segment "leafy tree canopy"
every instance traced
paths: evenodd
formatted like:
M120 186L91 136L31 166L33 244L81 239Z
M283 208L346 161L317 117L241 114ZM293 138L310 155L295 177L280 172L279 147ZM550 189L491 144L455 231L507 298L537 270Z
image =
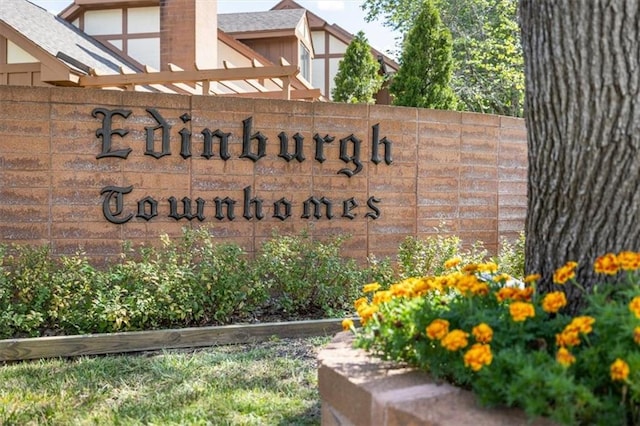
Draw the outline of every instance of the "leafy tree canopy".
M363 31L360 31L352 41L347 48L343 60L340 62L338 72L334 80L335 86L332 92L332 99L337 102L358 103L372 103L376 100L374 97L382 85L383 78L378 72L380 67L379 63L373 56L368 42Z
M452 32L454 69L451 85L459 100L458 108L462 110L518 116L522 116L522 109L524 94L524 82L523 63L517 14L517 0L435 0L443 23ZM364 0L362 6L368 20L382 19L385 25L400 32L405 38L421 9L422 2L413 0Z

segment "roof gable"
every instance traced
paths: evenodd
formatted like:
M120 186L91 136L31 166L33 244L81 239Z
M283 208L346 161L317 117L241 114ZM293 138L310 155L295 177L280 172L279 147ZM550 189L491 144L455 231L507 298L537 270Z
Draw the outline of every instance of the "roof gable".
M220 14L218 16L218 25L220 29L229 34L241 32L256 32L286 30L294 30L304 18L306 13L306 9L290 9L286 10L274 10L258 12L251 12Z
M0 21L36 45L45 52L64 63L71 69L81 73L87 73L86 67L94 69L98 72L110 74L118 73L121 67L127 71L137 70L134 66L123 59L89 36L80 31L71 24L26 0L0 0Z

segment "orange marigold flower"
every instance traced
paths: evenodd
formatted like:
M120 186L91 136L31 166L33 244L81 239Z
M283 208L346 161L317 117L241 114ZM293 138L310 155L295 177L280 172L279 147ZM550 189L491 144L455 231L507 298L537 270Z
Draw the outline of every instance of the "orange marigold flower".
M580 343L579 335L577 330L565 330L561 333L556 334L556 342L557 346L562 347L569 347L578 346Z
M361 297L354 302L354 306L356 309L357 310L361 306L368 303L368 299L364 297Z
M600 273L604 274L613 275L617 274L619 270L619 264L617 258L617 256L612 253L608 253L604 255L597 258L594 264L594 269L596 273Z
M483 343L487 343L491 342L493 335L493 331L490 326L485 323L481 323L472 329L472 334L477 342Z
M479 268L477 264L468 264L463 267L463 271L467 273L473 273L477 271L478 271Z
M534 288L532 287L527 287L523 289L517 289L516 293L514 295L514 299L522 301L531 301L534 292Z
M363 290L364 293L374 292L378 290L381 287L379 283L375 282L373 283L371 283L364 285Z
M463 358L465 366L470 368L474 371L478 371L485 365L490 365L492 361L492 355L491 350L489 345L484 344L476 343L465 353Z
M566 326L565 330L574 330L583 334L587 334L592 332L592 325L596 322L595 318L588 316L580 316L573 318L570 324Z
M379 309L377 305L370 305L366 304L368 305L362 305L358 311L359 312L357 312L360 318L362 324L365 325L373 316Z
M465 347L468 345L468 335L470 334L458 329L456 329L451 331L443 337L441 341L441 345L446 349L450 351L456 351Z
M434 319L426 328L426 333L429 339L434 340L439 340L446 336L449 331L449 323L447 320L439 319Z
M559 284L565 284L569 280L575 278L575 269L578 263L570 261L563 266L557 269L554 274L553 278L553 282Z
M640 253L633 252L629 251L622 251L617 256L617 261L620 267L624 270L630 271L634 271L640 268Z
M632 313L637 317L635 318L640 318L640 296L637 296L633 298L629 304L629 308Z
M475 275L466 275L461 277L457 280L456 287L462 294L469 293L473 293L473 288L477 286L480 282Z
M527 275L524 279L524 283L527 284L529 284L533 282L536 282L540 280L541 276L540 274L529 274L531 275Z
M542 302L542 308L545 312L552 313L556 313L567 304L567 300L564 292L557 291L546 294Z
M502 287L504 288L500 288L495 294L498 301L498 302L502 302L506 300L513 299L515 295L518 291L518 289L513 287Z
M456 257L453 258L449 259L444 263L444 267L448 269L454 268L455 267L460 264L462 258Z
M634 342L637 344L640 344L640 325L639 327L635 327L633 333Z
M561 347L558 351L556 355L556 361L562 365L562 366L567 367L574 363L576 360L574 356L564 347Z
M524 322L527 318L535 316L535 311L534 306L530 303L517 301L512 303L509 307L510 314L514 322Z
M617 358L610 367L610 376L613 381L622 381L626 380L629 374L630 370L628 365L623 359Z
M354 327L354 323L352 319L350 319L346 318L348 319L343 319L343 320L341 324L344 331L347 331L353 328Z
M409 281L405 281L391 285L389 289L393 297L401 297L410 296L412 293L412 289Z
M486 263L482 263L477 265L477 269L479 272L492 273L496 273L498 269L498 265L492 262L488 262Z
M372 300L373 304L379 304L390 301L392 299L392 295L391 291L387 290L382 290L384 291L377 291L373 296Z
M510 275L506 273L501 273L494 278L494 281L499 282L506 282L512 280L513 277Z

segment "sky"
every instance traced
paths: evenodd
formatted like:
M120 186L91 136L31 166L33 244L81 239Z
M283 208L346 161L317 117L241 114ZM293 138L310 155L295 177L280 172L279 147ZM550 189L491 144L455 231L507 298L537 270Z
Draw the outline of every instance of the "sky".
M365 14L360 8L361 0L327 0L323 1L311 0L295 0L302 6L322 18L330 24L336 24L353 34L363 29L368 39L369 44L378 50L387 53L394 50L395 42L395 34L378 22L367 23L364 18ZM270 10L280 0L218 0L218 13L258 11ZM55 14L57 14L72 2L72 0L29 0Z

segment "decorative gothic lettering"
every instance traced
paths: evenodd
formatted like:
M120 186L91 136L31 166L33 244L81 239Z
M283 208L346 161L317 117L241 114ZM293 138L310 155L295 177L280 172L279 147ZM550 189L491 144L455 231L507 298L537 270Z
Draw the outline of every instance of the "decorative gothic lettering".
M147 108L146 110L156 121L158 125L154 127L145 127L146 135L146 145L145 154L153 157L157 159L171 154L170 149L170 131L172 126L163 118L155 108ZM162 150L159 152L155 150L155 134L156 130L161 130L161 146Z
M330 143L334 141L335 137L327 135L323 137L316 133L314 136L314 140L316 143L315 158L317 162L323 163L326 159L324 155L324 144Z
M124 195L133 191L133 186L124 187L112 186L107 186L101 190L101 195L105 195L102 207L104 217L110 222L116 224L122 224L128 222L133 216L133 214L129 214L123 217L118 217L123 214L124 204Z
M346 163L352 162L355 166L354 171L348 168L344 168L338 171L338 174L342 173L350 177L358 173L362 170L363 166L360 160L360 147L361 141L352 134L347 137L340 140L340 159ZM349 142L351 142L353 147L352 152L352 156L348 154L349 147L348 146Z
M248 186L243 189L244 195L244 208L243 217L248 220L252 219L255 215L251 213L251 206L254 206L255 214L256 219L261 220L265 217L262 212L262 206L263 200L257 197L251 198L251 188L252 187Z
M243 149L240 158L248 158L255 162L266 155L266 146L267 138L259 131L251 135L252 130L253 116L243 120ZM252 152L252 141L257 140L257 154Z
M148 221L157 216L158 214L157 208L158 204L156 200L149 196L148 196L138 201L138 212L136 216ZM147 205L149 207L149 211L147 214Z
M201 156L207 159L213 158L213 138L217 138L219 142L219 154L220 158L226 161L231 157L229 153L228 140L231 134L229 133L225 133L218 129L214 132L211 132L207 127L201 132L204 137L204 147L203 152Z
M176 219L174 220L186 219L190 221L196 218L200 221L205 220L204 211L205 200L201 198L196 198L196 212L194 215L192 211L192 207L191 198L185 197L181 200L183 205L183 213L178 213L177 199L175 197L171 197L168 199L170 206L170 212L169 217Z
M110 110L103 108L95 108L92 112L92 116L96 119L98 114L103 115L102 123L102 127L95 132L97 138L102 138L102 152L95 157L98 159L106 157L114 157L126 159L132 150L131 148L112 150L112 137L114 134L122 137L126 136L129 132L128 130L120 129L112 129L113 120L113 116L120 116L126 119L131 114L131 110L118 109L114 110Z
M288 150L288 136L284 131L278 134L280 142L280 152L278 156L285 159L288 163L295 158L299 162L303 162L305 159L303 151L303 147L304 137L299 133L294 134L293 138L295 142L295 154L290 154Z
M290 201L283 197L274 203L274 210L273 217L277 218L283 221L290 217L291 213L292 205ZM284 213L281 211L284 207Z
M219 197L214 198L215 208L216 211L215 214L216 219L220 220L224 220L223 205L227 206L226 207L227 213L227 218L232 221L235 219L234 210L234 206L236 201L226 197L223 199Z
M371 210L372 211L365 214L365 217L369 217L375 220L379 218L381 214L381 213L380 209L376 206L382 201L380 199L375 197L376 196L372 196L368 198L367 205Z
M181 136L181 149L180 154L183 159L187 159L187 158L191 157L191 138L192 134L191 131L186 128L184 128L179 131L179 133ZM185 124L191 120L191 116L186 113L182 115L181 114L180 118Z
M125 196L133 191L133 186L105 186L100 193L103 197L102 208L105 219L113 224L123 224L135 217L148 222L162 213L178 221L183 219L205 221L205 211L211 211L216 219L233 221L235 217L235 206L240 201L223 195L209 200L185 197L180 200L173 196L168 198L168 212L161 213L158 201L150 195L145 196L129 207L132 211L126 212ZM129 118L132 112L124 109L95 108L92 112L93 118L102 118L102 125L95 133L102 141L101 151L95 158L115 157L127 160L132 151L130 147L114 148L114 135L126 141L131 132L125 128L113 128L114 117ZM171 125L156 108L146 108L147 113L155 120L156 126L145 126L145 154L158 159L171 155ZM362 139L353 133L340 139L339 159L348 165L337 172L350 178L365 169L361 159ZM253 131L253 116L242 121L242 152L238 158L248 158L255 163L266 156L268 137L258 131ZM212 132L208 127L199 132L202 138L202 157L208 160L214 159L214 144L218 142L218 158L226 162L231 158L230 144L234 135L219 128ZM295 161L302 164L306 159L304 153L304 136L298 131L291 136L285 131L281 131L277 136L279 140L279 152L276 156L288 162ZM361 207L355 196L342 200L342 218L354 220L359 214L374 221L381 216L380 199L371 195L366 201L366 207ZM333 219L333 202L328 197L312 195L302 202L300 218ZM377 165L383 161L389 166L392 162L392 141L385 137L380 138L380 128L379 123L371 127L371 162ZM192 145L200 136L192 130L192 117L188 112L178 117L184 125L179 132L180 155L185 161L193 156ZM247 220L261 220L266 216L263 212L263 199L253 195L251 186L244 186L242 199L243 217ZM296 204L285 197L273 202L272 217L283 222L291 217ZM327 134L323 136L317 133L313 137L315 152L314 160L320 163L326 162L325 145L334 142L335 136ZM381 160L382 149L385 155ZM288 145L293 140L293 146Z
M359 206L358 205L358 204L354 197L352 197L348 199L343 201L343 212L342 217L345 217L352 220L355 218L355 214L351 212L353 211L352 210Z
M321 208L321 204L325 204L325 210L326 216L329 220L333 217L332 210L332 202L325 197L319 199L313 196L305 200L303 204L303 213L302 218L311 218L311 207L313 204L313 215L316 219L320 219L322 216Z
M391 149L392 142L385 137L381 140L379 140L379 123L372 126L372 152L371 161L376 165L381 162L379 155L379 146L382 145L384 146L384 160L387 165L389 165L393 163Z

